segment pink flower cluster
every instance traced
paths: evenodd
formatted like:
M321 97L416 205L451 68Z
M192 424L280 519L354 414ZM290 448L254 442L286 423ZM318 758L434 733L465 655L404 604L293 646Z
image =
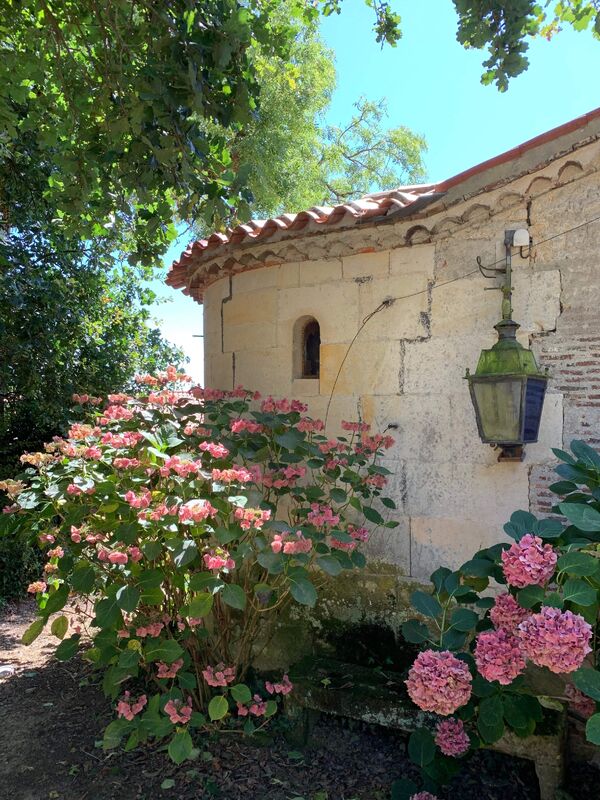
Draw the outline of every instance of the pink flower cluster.
M370 429L370 425L366 423L354 422L346 421L342 420L341 425L342 429L346 431L357 433L367 433Z
M101 547L98 551L98 559L102 562L108 562L114 565L124 565L128 563L129 558L127 553L119 550L111 551Z
M185 725L190 721L192 714L192 704L191 697L188 697L186 705L182 700L169 700L165 705L164 710L173 724L180 724Z
M239 521L240 525L243 530L249 530L253 528L256 530L261 530L265 522L269 520L271 516L271 511L252 508L248 508L236 507L234 513L235 519Z
M173 456L166 459L163 464L159 469L159 472L162 477L168 477L172 472L181 477L185 477L198 474L202 468L201 461L185 460L177 456Z
M139 467L142 463L136 458L121 457L117 457L113 459L113 466L117 469L133 469Z
M62 558L64 555L64 551L62 547L58 546L57 547L52 549L47 552L47 556L50 558Z
M249 420L239 419L230 423L230 428L233 433L240 433L245 431L252 434L261 433L264 429L263 425Z
M145 694L141 695L136 701L130 701L130 692L126 691L122 699L117 703L117 712L118 716L130 721L139 713L143 710L147 703L147 698Z
M333 509L329 506L316 503L311 503L311 510L308 514L308 521L318 527L323 526L328 526L333 527L339 523L340 519L339 515L334 514Z
M514 632L501 628L495 630L481 632L477 637L475 652L475 658L478 671L488 681L497 681L503 685L508 685L524 670L526 663L519 638Z
M91 487L85 490L75 484L72 483L67 486L66 491L68 495L75 496L79 496L83 494L92 495L95 493L95 487Z
M155 623L150 623L144 626L136 627L136 636L143 638L147 636L154 637L158 637L163 629L165 625L161 622L153 622Z
M277 412L286 414L293 412L305 413L308 409L308 405L296 400L289 400L285 398L276 401L273 397L269 396L261 404L261 411L267 413L275 413Z
M302 418L295 427L301 432L307 432L305 433L316 432L320 432L324 430L324 425L323 421L318 419L314 420L309 418Z
M215 549L203 555L203 560L208 569L213 570L220 570L224 568L230 570L235 569L235 562L227 551L221 548Z
M275 534L271 544L271 548L274 553L282 552L287 555L294 555L300 553L308 553L312 548L312 539L304 537L301 531L296 531L295 536L291 533Z
M591 652L590 641L592 634L592 627L583 617L568 610L563 612L556 608L543 606L539 613L533 614L519 624L518 630L525 655L537 666L546 667L553 673L569 673L579 668L587 654Z
M235 468L221 470L217 469L212 469L212 480L216 482L225 483L247 483L253 480L253 476L250 471L243 467L233 467Z
M47 586L46 582L42 581L37 581L30 583L27 589L27 592L32 593L42 593L46 591Z
M427 650L420 653L410 669L408 679L406 683L409 695L418 707L426 711L431 711L443 716L451 715L459 708L468 702L472 691L471 683L472 677L466 664L449 651L439 651Z
M369 532L365 527L357 528L349 523L347 531L354 541L350 542L341 541L341 540L332 535L330 541L330 546L335 549L350 552L357 548L359 542L367 542L369 537Z
M68 439L82 440L92 436L96 436L100 435L101 431L99 427L95 427L87 424L73 423L70 427L68 433ZM56 436L54 440L58 440Z
M515 631L517 627L531 612L521 607L510 593L505 592L500 594L495 598L494 605L490 610L489 614L492 624L498 629L502 628L508 631Z
M157 665L158 666L157 677L160 679L166 679L175 678L178 672L183 665L183 659L178 659L169 665L164 662L158 662Z
M143 437L139 432L129 432L127 431L120 433L107 432L102 435L101 443L109 446L115 449L122 449L135 446Z
M152 499L152 493L146 488L142 493L138 495L130 489L124 496L124 500L133 508L139 509L148 508Z
M209 665L201 672L208 685L215 687L224 687L231 683L235 680L235 666L227 667L222 663L219 663L217 666L213 667Z
M183 522L190 521L197 522L201 522L205 520L209 517L213 517L217 514L217 510L211 505L209 501L201 499L190 500L179 508L179 519Z
M268 488L272 487L277 489L281 488L294 487L299 479L305 478L306 472L306 467L295 467L289 466L281 470L270 473L266 473L262 475L261 481L264 486Z
M166 516L176 516L180 510L177 504L169 507L165 502L158 504L154 509L143 509L138 512L137 516L140 521L160 521Z
M288 675L284 674L281 681L274 684L268 681L265 682L265 687L269 694L279 694L286 695L290 693L293 689L293 685L289 679Z
M199 444L199 449L204 452L208 452L212 457L218 459L225 458L229 454L229 450L223 445L217 443L213 443L208 441L204 441Z
M171 405L176 406L182 401L183 397L182 393L171 391L165 389L158 392L150 392L147 399L148 404L150 404L165 407L163 406Z
M363 436L360 443L356 446L355 450L357 454L361 454L370 455L382 448L387 449L391 448L394 445L395 441L392 437L379 434L372 436Z
M513 543L509 549L502 552L501 557L504 576L510 585L520 588L531 585L545 585L553 574L557 561L557 555L550 544L544 545L540 537L531 534L527 534L518 542Z
M450 718L437 723L435 741L443 754L448 756L457 757L462 755L470 748L470 740L464 728L463 722L459 719L454 718Z
M237 704L238 715L243 717L249 714L257 717L264 715L266 708L266 702L256 693L253 698L254 702L248 707L239 702Z
M108 398L109 403L117 405L118 404L125 404L133 400L133 398L126 394L122 393L116 393L114 394L108 394L107 400Z
M134 411L121 405L109 405L104 411L102 416L99 421L100 425L105 425L113 421L126 421L132 419L134 415Z

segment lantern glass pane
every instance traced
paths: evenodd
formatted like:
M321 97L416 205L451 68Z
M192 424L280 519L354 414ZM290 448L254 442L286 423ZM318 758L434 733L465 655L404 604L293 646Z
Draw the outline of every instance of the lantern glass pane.
M503 379L498 379L472 382L483 439L490 442L520 442L521 434L520 424L521 412L522 380L518 379Z
M546 381L533 378L528 378L527 382L525 402L525 416L523 442L533 442L537 441L546 387Z

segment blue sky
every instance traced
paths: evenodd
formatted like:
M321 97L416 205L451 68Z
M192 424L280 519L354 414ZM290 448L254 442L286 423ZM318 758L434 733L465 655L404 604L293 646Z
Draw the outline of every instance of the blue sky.
M579 33L566 29L550 42L542 39L530 45L530 70L512 81L508 91L501 95L494 86L482 86L480 80L485 53L465 50L455 41L456 19L452 0L392 1L392 5L402 16L403 37L395 48L377 46L372 30L373 12L360 0L344 0L342 13L323 20L321 27L324 40L334 50L338 75L338 84L328 116L329 123L340 124L351 116L353 102L363 95L371 100L387 99L390 126L404 125L425 136L429 146L425 158L428 182L442 180L588 111L600 105L596 79L600 72L600 43L588 33ZM155 315L166 338L178 344L191 359L188 370L195 379L201 380L203 367L202 340L192 335L202 333L202 307L157 280L152 286L166 303L157 306ZM185 245L185 240L173 246L164 261L167 267Z

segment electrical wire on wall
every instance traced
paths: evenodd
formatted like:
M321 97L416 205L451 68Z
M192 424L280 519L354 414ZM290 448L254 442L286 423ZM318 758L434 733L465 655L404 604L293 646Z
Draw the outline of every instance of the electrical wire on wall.
M328 417L335 390L342 371L354 344L368 323L374 316L398 302L433 291L450 284L467 278L484 269L493 269L497 265L506 262L504 257L485 266L480 265L475 269L454 278L433 285L421 290L402 296L384 299L378 306L363 319L356 333L350 342L338 369L327 404L324 423L327 427ZM531 245L530 250L562 236L600 221L600 215L591 219L553 235Z

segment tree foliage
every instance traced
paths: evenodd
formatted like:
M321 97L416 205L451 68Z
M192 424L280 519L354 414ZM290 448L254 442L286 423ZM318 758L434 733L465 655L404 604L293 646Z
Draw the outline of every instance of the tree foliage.
M315 25L306 25L298 34L287 61L260 53L256 59L258 81L260 85L258 110L250 124L232 136L229 147L235 163L246 165L253 215L269 216L286 211L294 212L316 205L330 205L358 197L371 191L390 188L403 183L416 183L424 177L422 153L426 148L425 140L405 127L386 128L387 110L384 100L376 103L361 97L355 104L355 113L342 126L326 125L325 118L336 84L333 52L323 44ZM206 232L205 226L200 225L198 231Z
M459 0L453 0L459 17L457 40L467 48L488 49L489 57L483 64L485 70L481 79L484 84L495 83L500 91L506 91L510 78L518 75L528 68L529 62L527 55L530 39L541 35L549 39L561 30L562 25L571 25L577 32L592 28L597 39L600 35L600 6L596 0L564 0L560 2L539 3L533 0Z

